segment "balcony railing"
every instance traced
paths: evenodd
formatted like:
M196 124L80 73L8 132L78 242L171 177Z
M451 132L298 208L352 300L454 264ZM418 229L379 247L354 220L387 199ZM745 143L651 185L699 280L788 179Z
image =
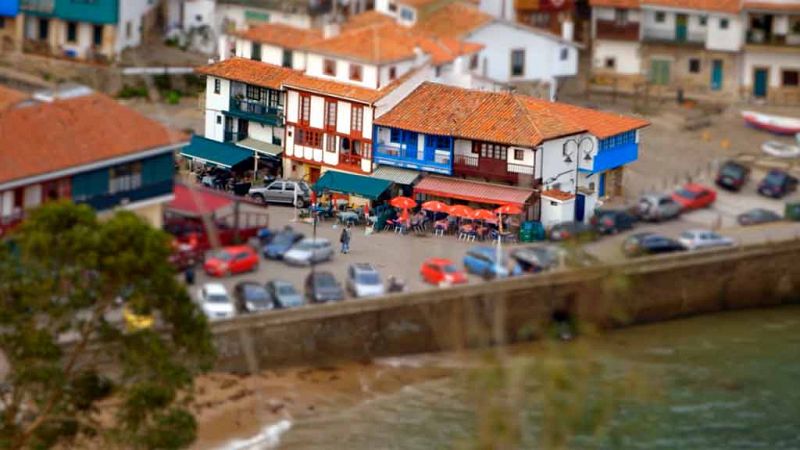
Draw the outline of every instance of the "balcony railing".
M242 98L231 97L229 110L233 115L271 125L278 125L282 124L283 118L283 112L282 108L271 107L264 103Z
M339 163L352 166L360 167L362 158L360 155L349 153L340 153L339 158Z
M376 145L374 153L374 159L376 163L425 171L449 175L453 173L450 158L441 154L436 155L434 159L418 159L416 149L409 149L404 146L382 143Z
M747 36L746 40L747 44L756 45L779 46L800 46L800 34L777 35L765 30L757 29L752 29L747 32Z
M706 33L694 31L691 32L687 30L681 37L676 29L665 30L659 29L645 28L643 31L643 37L644 41L682 44L704 44L706 37Z
M454 172L459 175L479 177L489 179L496 179L516 183L523 181L523 177L533 177L534 173L534 167L529 165L509 163L507 161L489 158L481 158L476 155L456 155L454 159Z
M224 142L238 142L247 138L248 134L244 132L224 131Z
M148 184L132 190L121 192L103 194L81 199L76 199L76 202L88 204L97 210L103 210L111 208L124 203L131 203L171 194L173 191L174 183L172 179L171 179Z
M600 39L627 40L636 41L639 37L639 22L627 22L622 24L612 20L598 20L596 23L596 36Z

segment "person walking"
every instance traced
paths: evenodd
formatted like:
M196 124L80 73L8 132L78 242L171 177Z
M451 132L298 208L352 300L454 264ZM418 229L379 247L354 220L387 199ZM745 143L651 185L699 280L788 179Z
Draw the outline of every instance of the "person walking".
M349 252L349 247L351 236L351 225L348 223L342 230L340 237L341 249L341 253L346 254Z

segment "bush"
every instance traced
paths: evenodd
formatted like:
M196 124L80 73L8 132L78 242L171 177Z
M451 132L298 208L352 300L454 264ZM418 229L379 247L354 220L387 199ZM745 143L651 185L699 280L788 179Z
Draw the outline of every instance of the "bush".
M145 99L148 95L148 90L146 86L133 86L125 85L118 94L118 98L127 99L140 97Z
M165 98L166 103L172 105L177 105L180 101L181 97L181 93L175 90L171 90L166 93Z

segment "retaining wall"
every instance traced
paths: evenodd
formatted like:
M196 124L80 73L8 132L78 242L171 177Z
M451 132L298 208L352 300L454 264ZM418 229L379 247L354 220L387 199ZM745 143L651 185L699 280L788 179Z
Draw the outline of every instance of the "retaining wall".
M350 301L294 310L277 311L216 322L212 326L219 355L217 369L238 372L255 371L278 366L327 364L340 360L366 360L374 357L459 349L516 342L535 339L548 331L554 311L568 312L582 324L592 324L603 328L666 320L690 315L733 309L769 306L797 302L800 295L800 240L734 248L717 251L644 258L622 264L572 271L556 272L447 289L396 295L380 299Z

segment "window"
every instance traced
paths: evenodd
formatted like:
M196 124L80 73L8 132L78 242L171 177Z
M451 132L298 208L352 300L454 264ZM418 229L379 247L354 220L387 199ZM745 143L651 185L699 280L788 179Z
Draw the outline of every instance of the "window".
M613 148L622 145L633 143L635 143L636 139L636 130L623 133L604 139L600 140L599 147L601 151Z
M102 45L103 37L103 26L101 25L94 25L93 28L93 44L96 46L100 46Z
M724 18L720 19L720 28L723 29L728 29L729 25L729 21L727 18Z
M40 18L38 22L38 36L39 40L47 40L49 33L49 20L45 18Z
M704 15L699 17L699 22L700 26L706 26L707 24L708 17Z
M415 18L415 14L413 10L409 8L402 8L401 11L400 16L402 20L409 22L413 22Z
M334 60L330 59L325 59L323 62L323 72L325 75L332 76L336 76L336 63Z
M300 121L306 123L310 120L310 114L311 100L310 96L306 95L301 95L300 100L301 104L300 109Z
M782 70L782 83L784 87L796 87L800 86L800 71L796 70Z
M196 14L195 17L195 21L199 23L202 23L203 21L203 16L200 14Z
M326 146L325 151L331 153L335 153L336 151L336 136L334 135L326 135Z
M530 14L530 23L535 26L540 27L548 27L550 22L550 13L546 12L536 12Z
M218 115L216 119L216 123L218 124L222 124L222 116L220 115Z
M393 66L389 68L388 72L388 76L389 80L395 80L397 75L396 72L396 67Z
M262 89L260 87L251 85L246 85L246 95L247 99L258 101L260 101L262 97L261 94Z
M125 35L127 39L131 39L132 35L133 27L133 25L131 21L127 21L125 24Z
M511 51L511 76L524 76L524 69L525 49L515 49Z
M292 51L287 49L283 49L282 54L282 65L283 67L292 68L293 66L293 55Z
M394 3L389 3L388 6L388 10L391 12L396 12L397 10L397 5Z
M327 129L331 130L335 130L336 126L337 114L337 102L333 101L327 101L326 103L325 124Z
M614 16L615 16L614 20L616 25L618 25L623 26L627 24L628 20L628 10L626 9L620 9L618 8L614 10Z
M269 89L269 108L274 109L282 109L283 105L283 97L280 91Z
M221 80L215 78L214 81L214 93L216 94L220 94L221 92Z
M1 29L5 28L5 17L0 16L0 29Z
M567 48L562 48L560 52L560 60L563 61L567 60L569 56L569 52Z
M390 142L400 144L402 141L402 132L401 130L392 128L391 130L390 128Z
M67 22L66 38L67 43L73 43L77 42L78 26L77 22Z
M351 114L351 128L352 132L359 132L359 133L363 131L363 107L359 106L353 106Z
M350 64L349 71L349 79L353 81L362 81L362 66L357 64Z
M141 173L141 162L135 162L110 168L109 191L111 194L130 191L140 188L142 186Z
M425 137L425 147L429 148L438 149L450 149L450 138L445 136L427 135Z
M251 54L251 59L256 61L260 61L261 59L261 44L257 43L253 43L252 45Z
M661 11L659 11L655 13L655 22L658 23L664 23L666 19L666 13Z
M500 160L507 160L507 151L508 147L497 144L485 143L476 143L478 146L481 158L495 159Z
M321 143L322 137L322 133L315 131L302 129L298 129L295 135L295 144L297 145L310 147L317 148L322 148Z
M477 70L478 68L479 62L479 58L478 54L474 54L470 56L469 65L470 70Z
M522 161L526 158L524 158L524 153L525 153L523 149L515 149L514 152L514 159L518 161Z
M695 58L691 58L690 60L689 58L689 72L692 73L700 73L701 67L700 63L701 64L699 59Z
M606 57L604 63L604 67L608 69L615 69L616 66L616 62L614 57Z

